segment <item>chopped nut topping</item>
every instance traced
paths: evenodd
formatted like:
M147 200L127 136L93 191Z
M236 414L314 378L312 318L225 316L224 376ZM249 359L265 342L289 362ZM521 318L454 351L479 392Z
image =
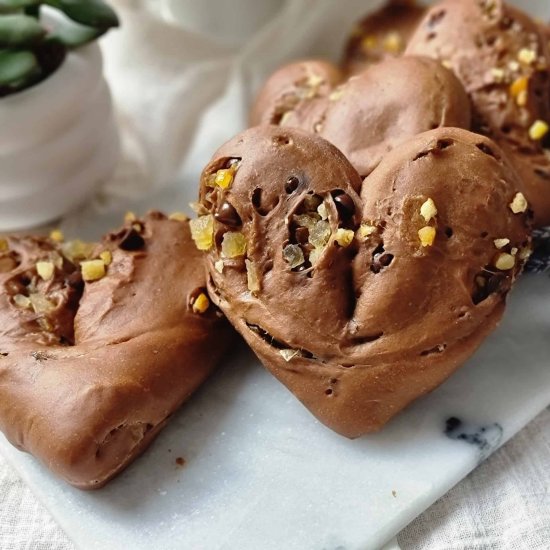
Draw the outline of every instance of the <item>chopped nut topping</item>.
M453 68L451 61L445 59L441 61L442 66L449 70L452 70L452 66Z
M501 249L503 248L510 243L510 239L506 238L497 238L499 239L494 239L494 244L497 249Z
M296 224L301 227L305 227L309 230L312 230L316 223L320 220L320 216L314 213L310 214L305 214L295 215L293 218Z
M344 93L344 88L342 87L337 87L331 94L330 92L329 99L331 101L337 101L341 99L343 97Z
M43 295L38 293L31 293L29 297L32 307L35 313L39 314L50 313L56 306Z
M512 201L509 205L509 207L514 214L523 213L528 209L528 203L524 195L520 192L517 192Z
M519 259L523 261L528 259L531 255L533 251L532 250L530 247L525 247L520 250L518 255Z
M529 81L527 77L521 76L515 80L510 86L510 94L513 98L517 98L521 92L527 92L528 88L528 83Z
M511 248L510 252L512 256L516 256L518 252L518 248L516 247L512 247L514 248Z
M223 273L224 265L224 263L222 259L218 260L214 263L214 266L217 272L221 274Z
M520 68L520 66L519 62L515 60L511 60L510 62L509 60L508 66L509 70L513 72L517 72Z
M209 250L212 248L214 241L214 219L212 215L204 215L190 221L190 226L191 234L196 246L200 250Z
M327 220L328 218L329 213L326 204L323 202L318 206L317 211L322 220Z
M124 221L127 223L133 222L137 219L135 213L131 211L127 211L124 217Z
M53 262L49 261L40 261L36 263L36 267L38 275L45 281L51 280L53 278L55 269Z
M432 246L435 240L436 234L436 228L429 226L425 226L418 231L418 235L422 246L425 247Z
M427 223L432 219L436 217L438 211L434 202L431 198L428 198L422 205L420 209L420 213L426 222Z
M506 253L500 253L495 262L495 267L500 270L503 271L509 270L514 268L515 264L515 258L513 255Z
M492 75L495 82L500 83L504 82L505 78L505 72L502 68L498 68L496 67L491 69L491 75Z
M290 362L294 357L301 355L299 350L291 349L280 349L279 352L286 362Z
M247 285L249 290L253 293L259 292L261 288L260 281L257 268L255 264L246 258L245 262L247 273Z
M9 245L7 240L3 238L0 238L0 252L4 252L9 250Z
M100 258L95 260L90 260L81 262L81 267L83 280L89 282L95 281L100 279L104 277L106 273L105 264Z
M401 35L397 32L390 32L385 36L383 43L383 47L386 52L391 53L397 54L401 52L404 48L404 44Z
M223 235L222 245L221 246L222 256L228 258L234 258L242 256L246 253L247 244L245 236L240 232L233 232L229 231Z
M180 221L184 222L189 220L189 217L185 214L181 212L175 212L171 214L170 213L169 219L172 220Z
M50 333L53 329L51 322L48 319L44 318L39 318L37 322L41 329Z
M303 252L300 246L295 244L288 244L283 250L283 256L284 260L288 263L291 269L293 269L301 265L305 262Z
M64 241L64 235L62 231L58 229L55 229L50 232L49 237L52 241L59 243Z
M210 306L210 302L206 294L201 292L193 302L192 307L194 313L202 314L206 312Z
M28 297L21 294L17 294L13 297L13 301L16 306L23 309L30 309L31 307L31 301Z
M99 257L107 267L109 265L112 263L112 255L111 251L107 250L103 250L99 255Z
M357 234L358 238L362 241L366 241L370 235L374 234L377 230L376 226L371 225L367 223L362 223L359 228L358 227Z
M322 220L317 222L310 232L308 240L315 248L321 248L327 245L331 235L331 231L329 222L325 220Z
M207 211L203 205L201 203L197 202L191 202L189 203L188 203L190 208L197 214L200 216L200 215L204 215L208 212Z
M522 48L519 52L517 57L519 62L526 65L530 65L534 63L537 59L537 55L536 51L526 48Z
M543 139L546 135L550 129L549 124L542 120L536 120L529 129L529 136L533 141L537 141Z
M353 240L355 235L353 230L349 230L341 228L338 228L334 235L334 239L339 245L343 247L347 247L351 244Z

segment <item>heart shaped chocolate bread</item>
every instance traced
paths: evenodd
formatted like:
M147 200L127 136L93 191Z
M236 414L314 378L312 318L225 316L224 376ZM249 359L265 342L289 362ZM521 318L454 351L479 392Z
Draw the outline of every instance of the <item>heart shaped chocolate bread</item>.
M206 378L226 349L231 333L228 325L206 296L203 258L191 240L188 222L167 218L159 213L150 213L142 220L129 221L121 231L107 235L99 245L89 245L76 241L63 244L47 238L15 237L0 240L0 428L13 444L41 459L48 468L74 486L84 489L98 488L119 472L146 448L171 415Z
M522 178L528 203L535 213L535 220L538 225L550 224L550 56L548 42L540 25L525 14L499 0L444 0L431 8L409 43L407 54L428 56L439 59L454 71L463 84L471 99L474 113L474 130L493 138L510 158Z
M505 299L529 252L529 216L525 213L514 213L511 208L521 183L496 145L486 138L460 129L438 129L414 137L395 148L363 183L342 153L320 137L295 129L266 126L247 130L220 148L202 174L200 192L202 215L191 223L197 247L208 252L209 294L269 370L291 390L324 424L347 437L356 437L381 427L407 404L439 385L474 352L487 335L495 328L504 311Z
M304 63L292 64L277 71L266 83L253 110L255 114L252 120L260 124L276 124L280 126L300 128L319 135L333 144L341 150L361 176L366 176L377 166L385 154L404 140L419 133L443 126L459 127L468 129L470 125L470 103L462 86L455 76L438 62L427 58L413 57L404 57L386 60L373 66L330 91L328 70L315 72L310 65L310 81L319 83L318 87L291 103L284 102L278 90L288 89L293 85L297 87L295 76ZM258 116L261 110L265 116Z
M389 0L382 8L369 14L357 23L345 47L342 65L345 72L352 75L360 73L370 65L390 57L394 57L403 53L410 38L426 11L425 7L416 5L415 0Z

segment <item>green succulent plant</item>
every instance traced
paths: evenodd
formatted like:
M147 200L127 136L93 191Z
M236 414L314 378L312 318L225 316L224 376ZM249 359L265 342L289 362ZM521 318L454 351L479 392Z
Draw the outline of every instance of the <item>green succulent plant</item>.
M21 91L32 86L45 79L59 68L69 50L77 48L98 38L110 29L119 25L119 20L114 10L102 0L0 0L0 97ZM45 23L41 18L41 6L48 6L58 11L59 16Z

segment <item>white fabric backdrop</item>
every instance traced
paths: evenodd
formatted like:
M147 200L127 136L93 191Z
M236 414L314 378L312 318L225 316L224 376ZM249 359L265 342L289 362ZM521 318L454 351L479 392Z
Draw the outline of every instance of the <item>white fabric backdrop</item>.
M275 66L288 59L313 55L338 59L344 38L358 16L382 3L376 0L233 0L116 0L116 4L123 17L124 27L105 38L106 72L117 105L123 140L124 157L114 177L87 211L112 209L127 196L145 195L153 189L175 183L189 188L190 197L201 168L219 145L246 125L247 106L254 89ZM402 532L398 539L402 548L467 549L540 549L549 547L550 535L550 412L546 411L525 430ZM0 550L44 549L66 550L73 547L70 542L7 464L0 457ZM547 0L530 0L529 7L550 19Z

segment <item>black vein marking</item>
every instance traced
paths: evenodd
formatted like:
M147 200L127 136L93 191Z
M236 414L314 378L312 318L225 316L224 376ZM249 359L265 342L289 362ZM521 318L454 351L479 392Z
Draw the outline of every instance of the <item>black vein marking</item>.
M503 428L499 423L495 423L483 426L467 423L456 417L449 417L446 421L444 433L449 438L458 441L462 441L478 448L479 454L478 461L481 462L487 458L499 445L502 439L503 433Z
M526 272L537 273L550 273L550 227L548 227L533 231L533 253L526 265L525 270Z

